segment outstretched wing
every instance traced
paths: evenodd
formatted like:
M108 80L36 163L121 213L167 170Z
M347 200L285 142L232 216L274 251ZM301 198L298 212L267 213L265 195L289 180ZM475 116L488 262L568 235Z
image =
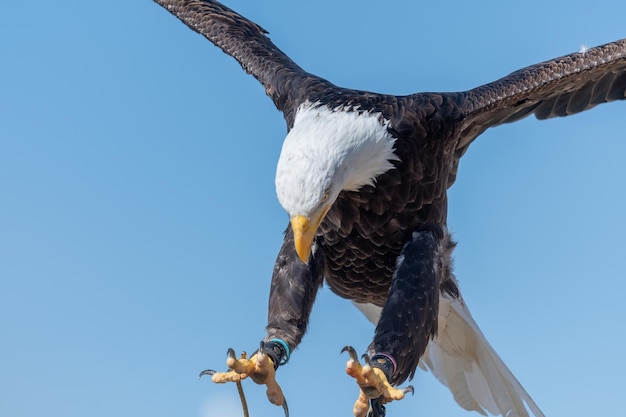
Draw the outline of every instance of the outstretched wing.
M289 127L293 125L293 118L298 105L307 98L299 95L307 90L301 87L317 84L329 84L328 82L303 70L273 44L262 27L215 1L211 0L153 0L178 18L190 28L199 33L238 61L246 72L252 74L264 87L267 94L273 101L277 108L284 113Z
M504 123L513 122L532 114L541 119L574 114L591 108L598 104L626 98L626 39L585 50L521 69L501 79L466 92L461 108L464 115L461 130L461 137L456 150L460 156L477 136L490 127Z

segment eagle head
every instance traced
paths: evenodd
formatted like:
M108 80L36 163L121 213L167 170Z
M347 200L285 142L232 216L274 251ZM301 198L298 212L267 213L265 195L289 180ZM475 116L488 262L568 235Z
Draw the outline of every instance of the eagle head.
M275 182L278 200L289 215L297 254L304 264L308 261L317 231L326 214L342 191L357 191L365 185L375 185L376 178L393 167L392 161L400 159L394 154L394 144L396 139L391 136L387 128L388 122L382 119L381 115L357 110L330 109L326 106L305 104L299 108L296 114L293 127L285 139L278 162Z

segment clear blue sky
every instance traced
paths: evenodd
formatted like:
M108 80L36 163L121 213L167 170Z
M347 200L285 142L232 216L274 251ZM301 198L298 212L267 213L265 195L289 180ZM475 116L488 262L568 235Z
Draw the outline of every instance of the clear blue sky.
M7 2L0 16L0 417L62 417L105 416L200 417L241 416L234 386L217 386L196 376L204 368L223 369L227 347L252 352L263 337L271 270L288 219L274 197L274 171L285 129L284 121L256 81L227 56L151 1L120 0L105 2L63 1ZM611 103L574 117L541 122L531 119L489 131L474 144L461 164L459 179L450 192L449 225L457 240L456 270L466 301L489 340L548 416L613 415L623 409L626 366L623 253L625 249L626 103ZM626 4L606 0L554 2L538 1L492 3L325 0L312 2L231 0L228 5L267 28L276 44L306 69L343 86L397 94L468 89L533 63L626 36ZM304 342L279 373L293 416L349 415L358 390L344 371L346 357L338 353L347 343L364 352L374 329L349 303L321 289ZM414 380L416 396L388 407L389 416L468 416L431 375L420 371ZM263 388L247 383L251 416L280 417L283 411L266 403Z

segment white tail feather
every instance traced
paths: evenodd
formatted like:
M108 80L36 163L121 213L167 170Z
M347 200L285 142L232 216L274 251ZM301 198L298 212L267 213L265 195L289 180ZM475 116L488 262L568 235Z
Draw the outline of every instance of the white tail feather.
M458 404L465 409L476 411L484 415L490 414L511 417L545 416L490 345L478 327L461 297L453 298L441 294L438 318L438 334L428 345L419 365L423 370L430 370L437 379L449 388ZM374 325L378 322L382 309L372 304L362 304L354 303Z

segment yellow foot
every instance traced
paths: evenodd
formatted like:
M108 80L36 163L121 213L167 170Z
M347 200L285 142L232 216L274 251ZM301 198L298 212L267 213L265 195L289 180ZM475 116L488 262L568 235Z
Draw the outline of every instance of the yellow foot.
M217 372L213 370L205 370L200 373L200 378L204 375L210 375L213 382L220 384L230 382L240 383L244 379L250 377L255 383L266 385L267 388L266 393L270 402L278 406L282 406L285 412L285 417L289 416L287 404L281 388L276 381L274 364L271 358L267 354L263 353L263 343L260 349L248 360L246 352L242 352L241 357L237 358L233 349L228 349L228 357L226 361L229 371L225 372Z
M351 346L347 346L342 349L342 353L347 351L350 356L346 366L346 373L356 379L356 381L360 388L360 394L354 406L353 413L355 417L366 417L370 411L369 417L385 417L385 409L384 405L392 401L403 399L408 392L414 393L413 387L409 386L403 389L399 389L392 386L388 381L382 369L370 365L370 361L368 355L363 355L366 363L362 366L359 362L357 353Z

